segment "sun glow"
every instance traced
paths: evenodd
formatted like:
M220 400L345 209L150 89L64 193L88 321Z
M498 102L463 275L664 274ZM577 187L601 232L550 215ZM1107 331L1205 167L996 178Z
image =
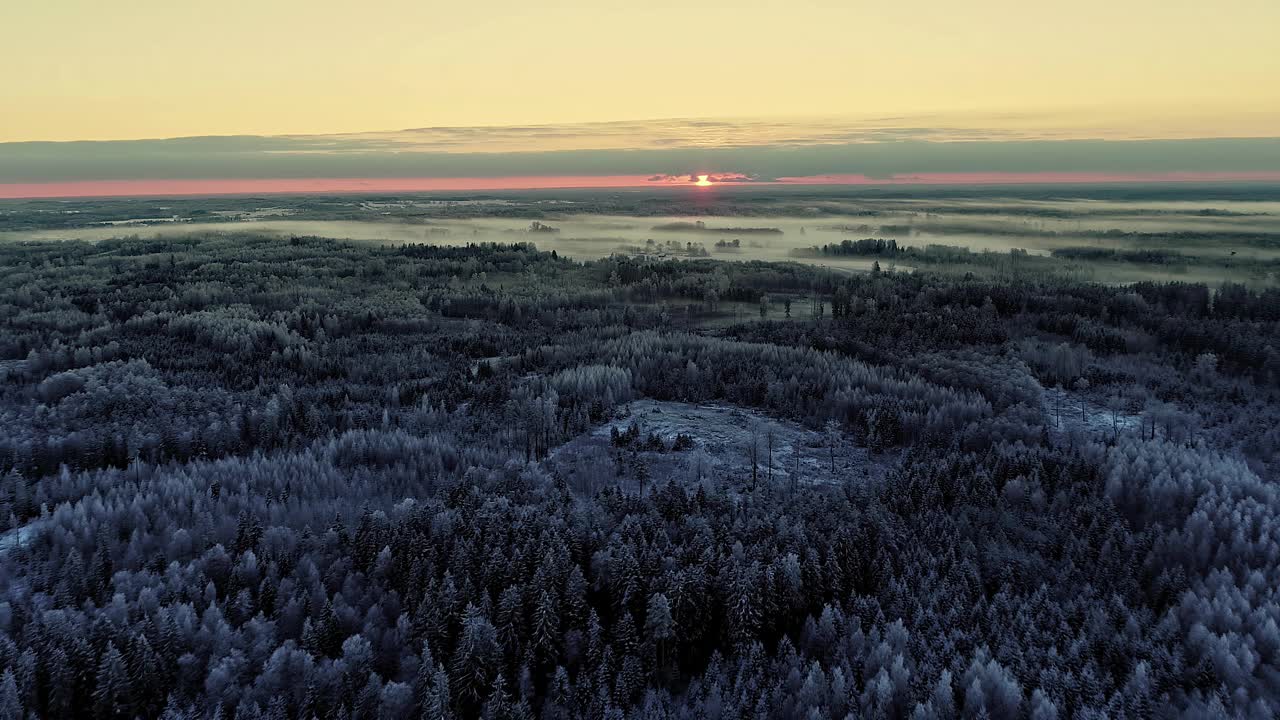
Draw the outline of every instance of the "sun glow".
M709 175L697 175L697 179L694 184L699 187L708 187L714 184L709 180Z

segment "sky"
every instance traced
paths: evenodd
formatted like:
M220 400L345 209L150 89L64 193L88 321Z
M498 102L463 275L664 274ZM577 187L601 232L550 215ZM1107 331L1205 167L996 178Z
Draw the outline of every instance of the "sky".
M622 176L738 174L760 181L823 175L899 180L923 173L1038 173L1159 174L1280 172L1273 143L1218 156L1212 141L1280 137L1280 53L1274 49L1280 6L1275 0L1078 0L1068 3L822 0L709 2L517 1L447 3L418 0L222 0L218 2L44 0L7 6L0 27L0 65L6 68L0 107L0 184L24 186L111 181L443 177ZM1153 156L1151 142L1177 143L1171 160ZM1111 153L1070 143L1116 142Z

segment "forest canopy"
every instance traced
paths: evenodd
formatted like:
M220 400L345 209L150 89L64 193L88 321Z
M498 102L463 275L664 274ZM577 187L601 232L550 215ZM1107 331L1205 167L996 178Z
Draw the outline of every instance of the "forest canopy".
M1046 275L1007 280L921 270L847 273L797 263L615 256L580 262L526 242L380 245L233 231L150 238L0 244L0 717L333 718L1122 718L1275 717L1280 695L1280 295L1244 284L1147 281L1118 287ZM703 422L697 407L738 418L740 435L706 424L671 434L622 422L641 400ZM814 251L891 258L909 251L873 238Z

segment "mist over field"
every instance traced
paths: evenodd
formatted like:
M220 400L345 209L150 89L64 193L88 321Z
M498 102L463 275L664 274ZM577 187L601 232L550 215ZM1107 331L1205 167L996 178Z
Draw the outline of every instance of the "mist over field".
M789 261L817 265L839 271L869 271L875 262L909 271L921 263L958 267L991 263L1012 252L1046 260L1057 255L1062 262L1032 264L1032 268L1068 272L1078 279L1117 283L1153 279L1274 284L1280 257L1280 205L1265 188L1239 199L1125 199L1123 194L1096 190L1078 196L1010 197L997 190L957 196L866 198L835 192L790 191L781 201L760 203L758 194L727 194L690 203L686 197L577 191L532 198L518 194L447 200L430 196L268 200L76 201L72 211L62 202L36 201L12 204L25 219L26 229L15 230L12 215L0 227L0 242L75 239L93 241L130 236L163 238L240 231L277 237L314 236L375 243L457 246L485 243L526 242L577 260L596 260L619 254L662 259L714 258L725 261ZM892 239L900 248L967 251L979 257L868 256L821 251L864 238ZM1103 258L1105 252L1121 253L1121 258Z

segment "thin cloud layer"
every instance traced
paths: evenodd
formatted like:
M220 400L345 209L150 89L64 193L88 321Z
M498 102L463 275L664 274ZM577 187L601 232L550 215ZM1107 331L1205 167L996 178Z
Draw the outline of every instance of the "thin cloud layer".
M732 172L724 172L702 173L694 172L685 174L655 174L646 179L647 183L663 185L684 185L697 183L704 179L713 184L753 183L764 183L776 181L771 178Z
M351 135L261 137L239 136L91 142L29 142L0 144L0 184L28 184L103 181L213 180L305 180L323 178L455 178L637 176L651 183L688 183L690 175L708 174L711 183L752 183L807 176L852 176L880 180L937 174L1078 174L1263 173L1280 171L1280 138L1142 138L1085 127L1078 121L1062 121L1057 131L1041 117L990 118L986 129L973 118L962 120L930 117L855 120L667 120L546 126L432 128Z
M768 119L674 119L496 127L427 127L394 131L318 136L287 136L292 146L282 152L540 152L570 150L636 150L814 146L905 141L958 142L1104 139L1112 140L1183 139L1203 137L1204 119L1190 115L1160 117L1158 124L1145 117L1100 121L1085 113L1032 113L970 114L865 117L861 118L831 117ZM1280 127L1280 116L1270 126L1253 120L1245 124L1216 123L1218 137L1253 136L1263 127Z

